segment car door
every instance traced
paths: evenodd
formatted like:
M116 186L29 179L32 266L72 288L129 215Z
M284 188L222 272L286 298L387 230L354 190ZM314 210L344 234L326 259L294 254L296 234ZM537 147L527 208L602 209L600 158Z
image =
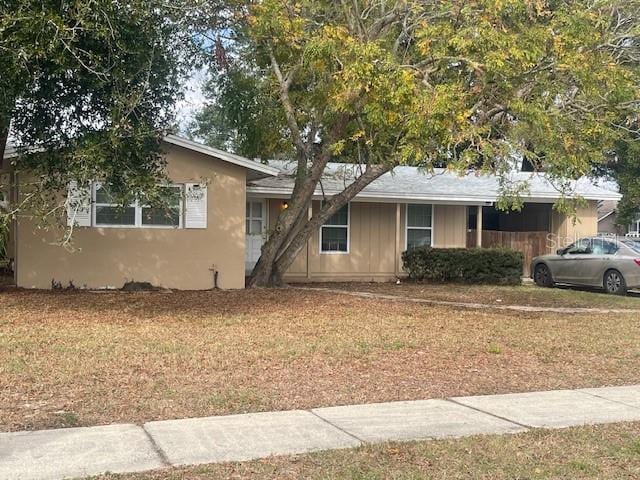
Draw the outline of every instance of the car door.
M586 261L582 262L580 269L580 275L583 279L585 285L594 286L602 286L604 274L614 263L615 256L620 247L617 244L603 238L594 238L591 242L591 254Z
M564 275L569 262L568 263L569 258L566 252L574 245L570 245L564 249L564 253L550 256L546 261L547 264L551 271L552 277L556 282L560 282L564 281Z
M552 271L555 281L563 283L582 284L583 282L581 271L582 267L582 262L590 260L591 250L591 239L580 239L566 249L563 255L558 259L556 268Z

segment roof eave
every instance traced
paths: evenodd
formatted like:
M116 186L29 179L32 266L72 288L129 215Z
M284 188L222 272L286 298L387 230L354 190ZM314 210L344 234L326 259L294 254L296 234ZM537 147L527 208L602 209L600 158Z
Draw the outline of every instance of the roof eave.
M272 167L259 163L238 155L233 154L211 147L174 135L168 135L163 138L164 142L190 150L198 152L211 157L217 158L228 163L243 167L255 173L252 177L254 179L264 178L278 175L280 171ZM15 148L5 150L4 159L10 159L18 157L19 153Z
M261 174L253 178L262 178L279 175L280 171L276 169L238 155L233 154L205 145L180 137L173 135L168 135L163 138L164 142L174 145L213 157L235 165L240 166L257 173Z
M366 201L405 202L409 201L424 202L448 202L462 204L480 204L493 203L497 201L499 197L490 195L430 194L418 194L395 192L371 192L363 191L355 196L355 200ZM247 193L258 195L272 195L280 197L289 197L292 192L292 188L286 187L271 187L247 186ZM543 203L558 200L560 196L553 194L538 194L525 197L525 201L532 202ZM587 200L619 200L621 194L613 193L609 194L593 195L582 195ZM322 192L317 190L313 196L322 198L323 195L333 195L340 192L326 189Z

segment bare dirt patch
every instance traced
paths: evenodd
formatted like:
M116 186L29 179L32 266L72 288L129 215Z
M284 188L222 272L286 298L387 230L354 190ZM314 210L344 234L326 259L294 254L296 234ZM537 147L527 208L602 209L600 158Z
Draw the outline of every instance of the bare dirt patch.
M541 314L465 310L351 297L327 293L284 289L228 292L116 293L7 291L0 294L0 427L1 431L124 422L140 422L158 419L448 396L640 383L640 324L635 314L609 316Z

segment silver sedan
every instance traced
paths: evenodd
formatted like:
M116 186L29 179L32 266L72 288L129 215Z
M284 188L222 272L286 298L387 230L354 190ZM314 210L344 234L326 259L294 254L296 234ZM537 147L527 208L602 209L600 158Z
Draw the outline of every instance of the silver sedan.
M581 239L568 247L558 250L556 254L539 256L533 259L531 266L532 277L537 285L545 287L551 287L556 283L560 283L602 288L608 293L624 295L628 289L640 288L640 240L630 238L591 237Z

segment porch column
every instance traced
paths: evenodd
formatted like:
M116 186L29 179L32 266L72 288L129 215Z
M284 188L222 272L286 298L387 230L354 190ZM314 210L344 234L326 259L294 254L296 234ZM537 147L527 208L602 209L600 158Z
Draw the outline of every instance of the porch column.
M483 207L484 206L480 205L477 208L477 214L476 237L476 247L481 249L482 245L482 241L483 219Z
M307 279L311 279L312 276L310 267L311 263L310 259L311 249L311 238L308 238L306 245L306 273ZM312 219L313 211L313 202L312 200L308 208L308 220Z

